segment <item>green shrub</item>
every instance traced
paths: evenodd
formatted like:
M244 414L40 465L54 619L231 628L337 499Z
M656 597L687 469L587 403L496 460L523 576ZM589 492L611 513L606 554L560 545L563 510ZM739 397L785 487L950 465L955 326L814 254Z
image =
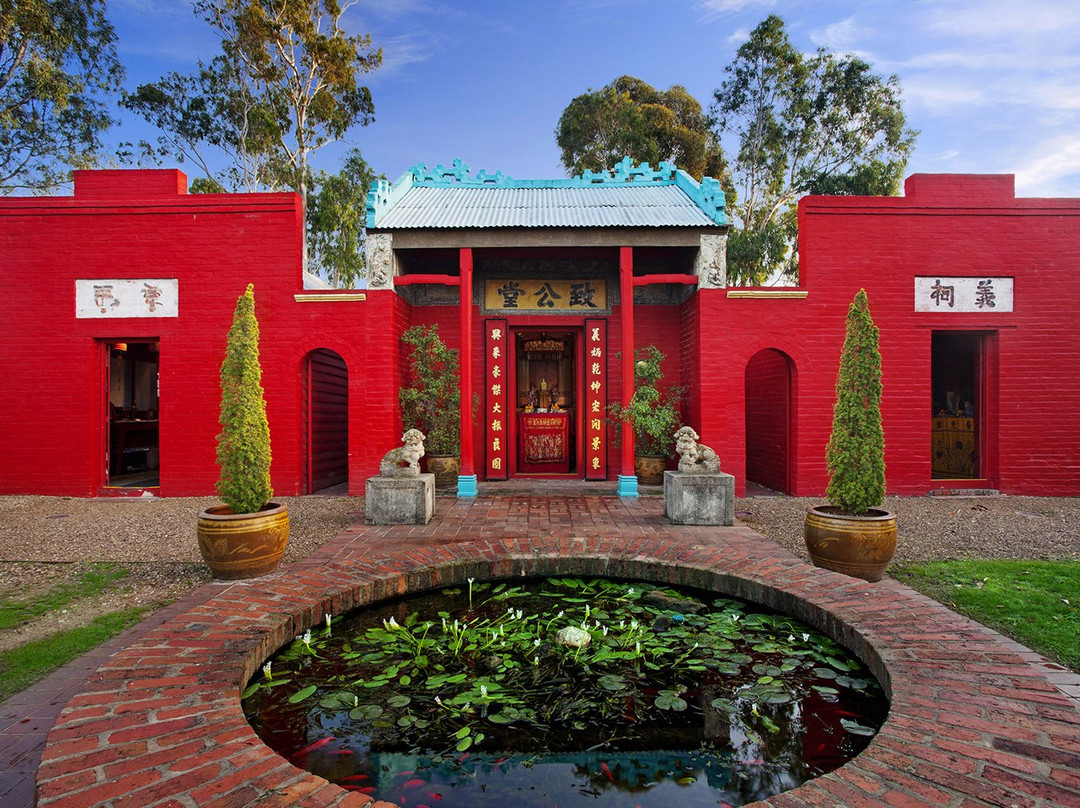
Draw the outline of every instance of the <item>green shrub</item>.
M447 347L439 335L437 324L411 326L401 337L402 342L410 347L410 385L398 391L405 429L417 428L426 435L425 446L429 454L450 456L460 454L460 391L458 351Z
M827 499L845 513L862 514L881 505L885 494L884 442L880 408L882 392L882 373L879 347L879 332L871 316L865 291L861 289L854 298L847 315L846 332L836 384L836 398L832 430L826 451L827 466L830 479L827 490Z
M665 356L654 344L639 350L634 372L634 392L628 405L624 407L619 401L609 404L608 409L613 421L630 423L635 437L636 454L667 457L674 452L674 433L682 426L679 405L682 388L670 387L661 392L659 385L664 381L661 366Z
M245 292L237 301L233 323L228 333L226 353L221 372L221 400L220 423L222 430L217 437L217 459L221 472L217 487L218 495L234 513L254 513L264 506L273 495L270 479L271 449L259 358L259 328L254 309L253 285L249 284Z

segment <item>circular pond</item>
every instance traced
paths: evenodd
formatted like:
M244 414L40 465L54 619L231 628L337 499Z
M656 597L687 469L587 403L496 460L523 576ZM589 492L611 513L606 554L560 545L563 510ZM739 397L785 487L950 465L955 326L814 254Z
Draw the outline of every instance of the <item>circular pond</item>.
M244 711L263 741L288 760L347 789L406 806L576 806L737 806L779 793L839 766L864 749L885 718L888 704L874 676L830 638L792 618L714 594L647 583L559 577L509 581L473 582L374 604L343 618L333 618L285 646L255 675L244 692Z

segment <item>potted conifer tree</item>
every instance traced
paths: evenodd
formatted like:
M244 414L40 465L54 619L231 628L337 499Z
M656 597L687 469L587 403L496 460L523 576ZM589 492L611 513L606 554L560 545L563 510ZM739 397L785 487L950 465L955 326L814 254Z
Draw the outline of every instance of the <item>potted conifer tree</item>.
M236 579L256 577L272 571L278 564L284 552L289 532L289 516L285 505L271 502L270 464L271 460L270 439L259 358L259 326L255 315L253 284L237 300L232 327L228 331L226 352L221 371L220 433L217 437L217 459L220 470L217 492L225 504L208 508L199 514L198 541L202 556L217 578Z
M885 493L884 441L881 416L882 374L878 329L872 319L865 290L860 289L848 310L845 336L837 379L832 432L826 450L827 467L830 477L826 494L830 504L812 508L805 518L804 536L811 559L815 565L872 581L880 580L893 556L896 544L896 522L894 514L881 509Z
M436 489L447 489L456 486L460 469L460 375L458 351L447 347L440 337L437 324L411 326L401 337L402 342L410 348L410 384L398 391L405 429L416 428L425 434L425 462L429 471L435 475Z
M635 441L635 473L640 484L659 485L663 483L663 475L668 458L674 453L674 433L682 426L679 405L682 388L671 387L661 390L663 379L662 363L665 356L654 344L639 350L634 373L634 391L628 405L624 406L619 402L613 402L608 408L613 420L629 422L633 430Z

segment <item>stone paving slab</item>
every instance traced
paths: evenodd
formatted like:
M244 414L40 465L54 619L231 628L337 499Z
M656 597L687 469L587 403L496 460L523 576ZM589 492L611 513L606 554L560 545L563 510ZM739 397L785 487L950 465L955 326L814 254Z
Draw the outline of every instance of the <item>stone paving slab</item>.
M402 593L482 577L557 574L599 574L695 586L747 599L791 614L837 638L869 666L891 697L890 717L865 751L842 768L762 803L783 808L818 806L1004 806L1080 808L1080 710L1075 695L1079 678L892 580L875 585L814 568L747 528L672 526L661 517L662 501L652 498L506 496L440 501L436 518L427 526L352 526L305 561L257 581L212 583L199 590L189 603L103 663L66 706L49 733L37 776L38 805L175 806L392 806L342 789L295 767L262 744L243 717L238 692L271 652L331 614Z

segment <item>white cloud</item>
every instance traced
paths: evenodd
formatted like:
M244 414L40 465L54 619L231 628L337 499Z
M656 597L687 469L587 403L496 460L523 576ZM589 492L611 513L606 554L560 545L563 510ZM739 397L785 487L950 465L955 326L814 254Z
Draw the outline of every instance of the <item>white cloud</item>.
M380 80L392 78L412 64L427 61L437 48L431 37L427 35L406 35L385 40L378 44L383 48L383 61L381 67L369 80L371 84L377 84Z
M776 5L776 0L704 0L696 6L703 20L708 21L752 8L771 9Z
M1080 175L1080 139L1073 135L1059 135L1049 140L1036 144L1030 153L1034 155L1029 161L1016 170L1016 183L1018 195L1058 196L1071 194L1075 196L1077 180Z
M955 81L943 81L940 77L926 76L915 78L905 77L902 81L902 96L905 106L916 105L935 112L948 112L955 111L957 107L967 107L986 104L990 99L979 86Z
M868 32L864 27L855 22L855 17L851 16L844 20L828 25L824 28L815 30L810 32L810 39L816 45L832 51L845 52L851 52L855 43L864 39Z
M1080 26L1080 8L1074 0L1031 0L1021 3L1010 0L962 0L958 2L943 3L938 0L930 0L921 4L926 10L922 18L925 29L958 37L977 39L999 38L1011 41L1028 38L1060 37L1063 43L1077 41L1066 33Z

